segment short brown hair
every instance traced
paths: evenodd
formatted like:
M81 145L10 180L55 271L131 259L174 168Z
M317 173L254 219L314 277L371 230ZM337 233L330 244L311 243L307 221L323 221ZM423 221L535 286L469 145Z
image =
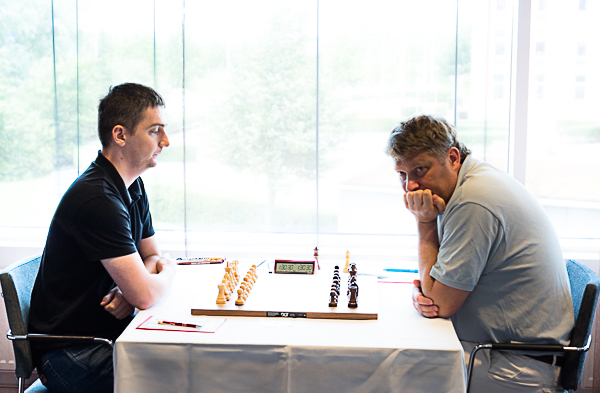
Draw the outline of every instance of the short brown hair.
M119 124L132 133L143 118L145 112L149 107L154 108L158 106L165 106L163 99L156 91L149 87L134 83L126 83L109 88L108 94L100 101L98 109L98 135L103 147L109 147L113 128Z
M456 129L443 118L437 118L427 115L422 115L412 118L400 123L397 127L392 130L387 143L386 154L396 159L403 160L416 153L421 151L425 151L434 156L438 157L440 160L444 158L449 148L456 147L460 153L460 162L463 163L466 156L472 152L462 143L458 139Z

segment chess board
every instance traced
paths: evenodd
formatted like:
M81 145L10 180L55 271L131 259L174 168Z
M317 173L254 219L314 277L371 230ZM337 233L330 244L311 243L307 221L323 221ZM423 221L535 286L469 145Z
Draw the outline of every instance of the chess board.
M337 307L329 307L329 296L333 275L333 267L322 266L314 275L306 274L276 274L258 270L258 278L253 286L243 306L236 306L237 293L233 293L227 304L221 306L216 304L219 280L215 281L214 298L200 299L191 311L193 315L252 317L280 317L330 319L363 320L373 320L378 318L377 308L378 302L377 277L358 276L359 293L358 298L358 307L349 309L346 295L349 273L341 273L341 294L339 298ZM240 270L241 277L245 274L245 270Z

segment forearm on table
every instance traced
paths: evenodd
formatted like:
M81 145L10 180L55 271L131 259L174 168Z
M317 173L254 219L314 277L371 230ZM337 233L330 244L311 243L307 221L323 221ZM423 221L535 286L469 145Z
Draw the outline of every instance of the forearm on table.
M132 293L133 302L129 302L140 309L145 309L150 307L160 300L170 287L174 277L173 272L169 269L164 269L159 273L155 274L151 274L146 283L147 285L142 286Z
M142 260L147 270L152 274L156 274L157 272L156 264L160 259L162 254L155 234L149 237L142 239L139 246L139 253Z
M157 262L155 265L161 269L157 274L152 274L141 264L140 255L137 253L101 261L121 291L126 300L132 305L141 309L145 309L156 303L167 291L170 287L176 273L174 264L168 260Z
M429 297L435 281L430 275L431 268L436 263L439 250L439 241L437 229L437 221L434 221L426 223L418 222L418 234L419 238L418 255L419 272L421 283L421 288L424 295Z
M439 250L439 240L437 232L437 222L431 223L418 223L419 243L419 270L421 282L421 290L423 295L431 299L438 309L437 317L449 318L457 312L466 299L470 292L454 288L441 283L430 276L430 272L433 266L437 261Z

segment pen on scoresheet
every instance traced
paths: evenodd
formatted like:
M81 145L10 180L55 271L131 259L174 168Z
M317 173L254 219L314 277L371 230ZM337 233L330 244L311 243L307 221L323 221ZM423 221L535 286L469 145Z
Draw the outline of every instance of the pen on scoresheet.
M166 325L181 327L195 328L199 328L202 326L198 325L189 323L173 322L169 321L159 320L157 324Z
M391 272L395 272L412 273L418 273L418 270L412 269L383 269L384 271Z

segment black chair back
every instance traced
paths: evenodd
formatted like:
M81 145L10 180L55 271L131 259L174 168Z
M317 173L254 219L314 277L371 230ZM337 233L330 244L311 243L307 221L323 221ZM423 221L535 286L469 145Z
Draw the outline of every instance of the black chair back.
M41 262L41 253L32 257L25 258L10 265L2 270L0 274L0 281L10 329L13 335L26 335L28 332L29 313L31 294ZM34 368L30 344L28 340L12 340L15 358L15 373L17 377L26 379L30 377Z
M571 287L571 293L575 318L575 325L572 332L569 346L574 347L581 347L585 346L592 330L594 317L597 305L600 288L600 280L597 274L588 267L574 260L567 261L567 270ZM561 372L561 385L566 389L577 390L582 377L584 364L587 352L567 352L565 355L565 363Z

